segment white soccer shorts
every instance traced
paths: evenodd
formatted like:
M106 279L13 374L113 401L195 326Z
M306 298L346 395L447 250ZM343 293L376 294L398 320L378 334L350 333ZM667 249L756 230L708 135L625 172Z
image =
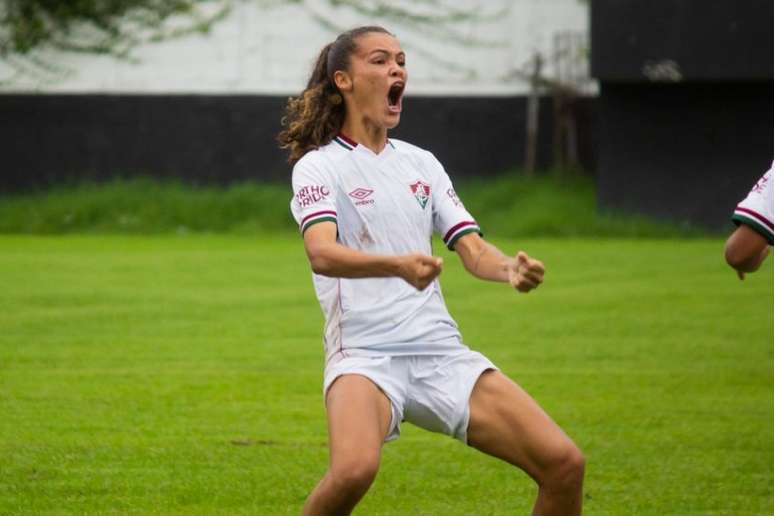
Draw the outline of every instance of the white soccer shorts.
M368 357L346 357L325 370L323 395L339 376L350 374L361 375L369 379L386 394L391 402L392 418L385 440L390 441L398 438L400 434L400 423L404 420L427 430L446 434L466 443L470 413L469 402L472 391L480 375L487 370L497 370L496 366L482 354L469 350L465 350L449 355L424 355Z

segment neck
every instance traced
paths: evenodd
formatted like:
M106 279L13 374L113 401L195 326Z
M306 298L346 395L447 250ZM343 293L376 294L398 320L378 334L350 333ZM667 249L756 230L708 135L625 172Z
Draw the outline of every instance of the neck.
M367 119L353 119L348 117L342 126L341 132L361 145L363 145L378 155L383 150L386 145L387 139L387 129L373 124Z

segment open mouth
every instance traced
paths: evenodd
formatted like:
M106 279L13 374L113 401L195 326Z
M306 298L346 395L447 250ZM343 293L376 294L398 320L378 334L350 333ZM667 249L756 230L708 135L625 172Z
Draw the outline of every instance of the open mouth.
M402 99L403 93L405 89L405 83L401 81L398 81L391 86L388 93L387 98L389 110L392 112L400 112L402 105Z

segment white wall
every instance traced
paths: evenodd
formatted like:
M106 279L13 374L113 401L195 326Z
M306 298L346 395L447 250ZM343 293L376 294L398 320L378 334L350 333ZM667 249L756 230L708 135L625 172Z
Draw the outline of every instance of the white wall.
M535 51L551 55L554 34L561 31L588 33L588 4L579 0L465 0L456 4L476 7L482 12L493 12L503 7L507 10L495 20L480 22L467 21L454 26L457 31L477 41L494 41L496 46L471 46L443 40L432 32L382 20L365 19L344 7L332 9L326 0L306 0L293 5L267 7L248 0L236 3L230 15L218 23L209 35L191 35L180 39L144 45L133 52L138 63L121 61L111 57L67 54L46 54L46 58L71 71L65 76L46 79L26 76L0 86L0 92L38 91L44 92L255 94L295 94L305 85L312 63L320 48L336 36L335 29L325 27L318 21L319 17L346 28L363 24L382 24L398 36L408 56L409 93L436 95L504 95L521 94L527 91L525 80L508 75L513 69L523 67ZM12 70L0 64L0 80L8 78Z

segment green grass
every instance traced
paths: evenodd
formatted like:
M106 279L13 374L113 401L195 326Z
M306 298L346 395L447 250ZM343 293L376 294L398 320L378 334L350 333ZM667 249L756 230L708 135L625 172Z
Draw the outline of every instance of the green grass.
M160 182L144 178L57 188L32 194L0 197L0 233L52 234L85 233L162 234L200 232L225 232L243 234L256 234L296 228L289 213L290 185L246 183L225 187L194 187L175 182ZM657 222L633 215L598 213L594 185L589 177L561 174L528 178L513 172L487 181L461 181L457 188L468 209L477 219L487 234L503 237L595 236L612 237L687 237L706 236L708 231L686 225Z
M327 467L326 431L322 399L321 318L298 236L166 236L147 237L115 236L0 236L0 514L297 514L307 493ZM774 515L774 321L774 276L770 262L743 283L721 262L722 240L653 240L548 239L524 241L496 240L505 251L524 248L547 263L547 283L534 293L518 296L501 285L473 281L447 252L443 283L447 302L467 340L526 388L579 444L588 458L585 509L593 515L652 514ZM447 438L405 425L401 439L385 446L381 472L357 514L527 514L536 489L523 473Z

